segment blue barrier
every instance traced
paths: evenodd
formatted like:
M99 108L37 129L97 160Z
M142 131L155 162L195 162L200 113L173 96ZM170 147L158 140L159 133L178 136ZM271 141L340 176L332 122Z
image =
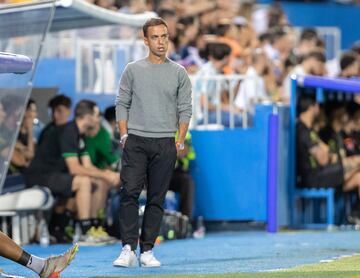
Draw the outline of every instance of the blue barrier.
M334 78L325 77L311 76L307 76L305 77L299 77L298 79L298 83L300 86L307 87L312 87L332 90L336 90L348 93L360 93L360 82L357 80L352 79Z
M277 198L278 176L278 154L279 132L279 117L277 113L272 113L269 117L268 156L268 195L267 218L267 231L271 233L276 233L278 229L277 220Z
M33 65L33 63L32 59L26 56L22 55L8 53L0 52L0 73L16 73L20 74L25 73L31 70Z

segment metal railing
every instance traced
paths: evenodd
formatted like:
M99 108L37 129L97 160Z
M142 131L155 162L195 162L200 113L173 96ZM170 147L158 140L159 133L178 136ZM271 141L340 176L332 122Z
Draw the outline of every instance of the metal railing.
M265 103L269 104L270 103L269 99L265 100L261 98L256 87L257 82L255 77L248 77L244 75L223 75L201 76L194 75L190 77L193 88L193 115L190 127L193 129L221 129L225 127L232 128L238 127L247 128L252 126L252 119L254 115L254 108L256 104ZM250 94L244 98L250 97L252 98L251 105L240 108L235 106L235 100L239 93ZM244 82L254 82L254 92L248 92L240 89ZM225 103L223 99L224 94L227 100Z
M76 47L76 92L85 92L97 94L103 93L108 94L115 94L117 85L122 72L128 62L147 56L147 49L141 40L125 39L127 40L98 40L78 39Z

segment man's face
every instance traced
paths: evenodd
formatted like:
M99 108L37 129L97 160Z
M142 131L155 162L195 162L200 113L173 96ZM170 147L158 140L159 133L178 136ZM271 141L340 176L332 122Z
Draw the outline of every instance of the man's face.
M37 116L37 108L35 104L33 102L27 109L25 113L25 117L28 118L30 118L35 119Z
M290 53L291 49L294 47L294 43L289 34L287 34L283 36L282 37L280 40L280 47L279 51L282 53Z
M94 132L97 130L98 130L100 123L100 112L98 107L95 107L94 109L94 113L92 114L88 114L84 116L84 122L85 130L85 135L90 136L94 136ZM96 135L97 131L95 134Z
M320 114L320 107L318 103L315 103L312 107L312 109L314 117L318 117Z
M346 76L347 77L354 77L359 76L360 72L360 69L359 64L360 60L356 61L352 64L345 70Z
M311 64L309 72L309 74L314 75L320 76L324 75L325 71L325 64L323 62L319 61L316 59L312 58L311 60Z
M66 123L67 123L71 113L71 110L67 107L63 105L58 105L60 106L55 107L53 115L55 124L58 125L62 125Z
M144 37L144 41L145 43L149 48L150 52L156 56L161 57L165 56L167 52L168 48L169 40L169 35L166 26L162 25L158 25L156 26L152 26L148 28L147 33L147 37Z

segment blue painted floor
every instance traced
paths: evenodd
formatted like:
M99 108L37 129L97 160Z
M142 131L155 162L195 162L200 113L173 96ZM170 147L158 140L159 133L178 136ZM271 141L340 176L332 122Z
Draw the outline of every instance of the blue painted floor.
M210 234L203 239L198 240L192 239L164 242L155 248L156 255L163 264L162 268L154 269L134 268L130 269L114 268L111 262L119 255L120 249L119 245L103 247L82 247L72 264L60 277L93 277L98 275L119 276L159 275L164 274L192 274L263 271L291 267L302 264L315 263L321 260L330 259L344 255L351 255L355 253L360 253L360 232L352 231L342 231L340 232L284 232L276 234L268 234L264 232L238 232ZM24 247L27 251L42 257L65 251L70 246L66 245L59 245L43 248L34 245ZM13 274L22 275L26 277L37 277L32 272L5 259L0 259L0 267Z

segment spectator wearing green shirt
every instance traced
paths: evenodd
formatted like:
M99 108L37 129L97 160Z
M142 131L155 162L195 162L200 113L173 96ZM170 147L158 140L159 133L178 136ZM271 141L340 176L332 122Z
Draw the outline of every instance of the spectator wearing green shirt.
M119 160L119 155L113 150L111 136L107 130L100 124L100 118L99 118L95 128L91 133L91 136L86 137L85 141L86 145L87 152L88 152L92 162L95 167L102 169L115 168Z

